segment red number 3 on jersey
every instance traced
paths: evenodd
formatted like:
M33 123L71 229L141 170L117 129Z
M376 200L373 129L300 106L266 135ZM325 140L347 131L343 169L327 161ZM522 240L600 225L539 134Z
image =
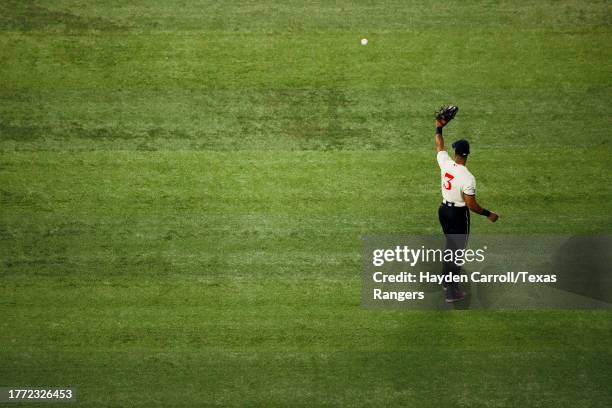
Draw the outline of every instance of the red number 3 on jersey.
M453 178L455 177L447 172L446 172L444 176L445 180L446 179L444 183L443 182L443 186L446 190L450 190L452 187L451 180L455 179Z

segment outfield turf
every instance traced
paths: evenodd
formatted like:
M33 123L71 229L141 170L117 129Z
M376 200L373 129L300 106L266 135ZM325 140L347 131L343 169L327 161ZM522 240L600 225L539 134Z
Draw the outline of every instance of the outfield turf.
M504 216L496 225L474 216L472 231L483 233L609 233L612 229L611 139L612 59L611 1L415 1L305 3L297 1L222 2L187 1L0 1L0 386L76 386L81 406L285 406L290 405L456 407L605 407L612 401L612 312L599 311L474 311L422 312L365 310L360 307L360 236L369 233L438 233L439 176L435 160L432 113L442 102L459 104L461 111L445 133L448 139L466 137L473 143L469 167L477 177L480 202Z

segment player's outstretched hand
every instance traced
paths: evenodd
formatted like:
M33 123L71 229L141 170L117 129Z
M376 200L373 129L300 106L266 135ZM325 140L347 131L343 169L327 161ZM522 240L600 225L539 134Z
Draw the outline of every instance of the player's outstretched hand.
M494 212L490 212L490 213L487 218L492 222L496 222L499 218L499 215Z

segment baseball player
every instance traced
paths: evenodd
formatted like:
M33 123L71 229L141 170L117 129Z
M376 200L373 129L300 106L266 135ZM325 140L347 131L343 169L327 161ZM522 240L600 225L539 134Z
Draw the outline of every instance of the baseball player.
M454 159L450 157L445 148L442 130L454 117L458 110L458 106L443 106L436 114L436 128L435 141L437 152L437 161L440 168L441 182L442 202L438 210L439 220L446 238L446 248L454 251L458 249L465 249L470 231L470 210L486 217L492 222L496 222L499 216L495 213L481 207L476 199L476 179L467 168L466 164L470 151L470 146L467 140L463 139L458 140L452 144L454 151ZM445 286L447 303L452 303L465 298L466 294L459 289L458 283L447 283ZM453 262L444 262L443 273L452 275L461 273L461 268Z

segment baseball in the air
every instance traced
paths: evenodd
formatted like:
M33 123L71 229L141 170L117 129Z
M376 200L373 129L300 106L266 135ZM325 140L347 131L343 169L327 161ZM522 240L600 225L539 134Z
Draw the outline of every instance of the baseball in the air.
M365 45L364 46L368 44L368 40L367 38L363 38L362 40L361 38L361 45Z

